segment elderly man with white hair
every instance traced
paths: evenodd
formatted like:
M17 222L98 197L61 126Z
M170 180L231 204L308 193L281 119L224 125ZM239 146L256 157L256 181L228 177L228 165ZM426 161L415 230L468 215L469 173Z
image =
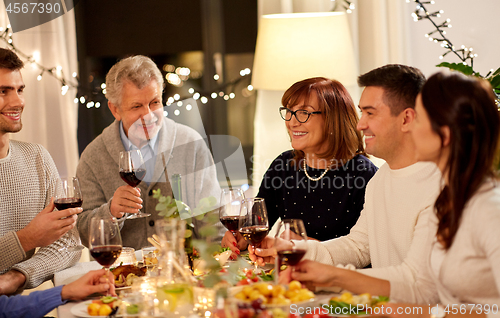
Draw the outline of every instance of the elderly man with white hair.
M198 204L200 199L211 196L218 198L220 189L212 156L202 137L193 129L164 117L162 104L163 78L156 64L148 57L139 55L126 58L120 61L111 68L106 77L106 94L109 108L116 120L88 145L82 154L77 170L77 176L80 180L84 199L83 208L84 212L79 216L77 225L83 244L88 245L90 219L96 215L116 217L120 222L123 246L139 249L149 245L147 238L155 234L155 222L162 218L155 209L158 202L153 196L153 190L160 189L163 196L172 196L171 176L180 173L182 180L182 200L193 208ZM146 175L136 188L126 184L119 175L119 155L122 150L141 150L146 165ZM141 211L152 215L129 220L128 216ZM193 219L196 234L199 221Z

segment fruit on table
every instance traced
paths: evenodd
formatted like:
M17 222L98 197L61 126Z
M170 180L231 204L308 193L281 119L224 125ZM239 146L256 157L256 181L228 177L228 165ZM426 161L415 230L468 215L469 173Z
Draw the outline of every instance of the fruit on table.
M98 311L99 316L107 316L112 312L112 308L107 304L102 304L104 305L101 305Z
M109 296L105 296L97 300L93 300L87 307L87 311L90 316L108 316L112 311L114 307L118 306L117 301L119 302L116 297Z
M102 306L96 303L92 303L88 305L87 310L88 314L91 316L98 316L99 314L99 308Z
M258 301L263 304L282 305L289 305L289 304L307 300L314 298L314 294L306 288L303 288L299 281L291 281L286 288L282 285L275 285L268 283L256 283L252 285L246 286L239 292L234 297L241 300L254 302Z

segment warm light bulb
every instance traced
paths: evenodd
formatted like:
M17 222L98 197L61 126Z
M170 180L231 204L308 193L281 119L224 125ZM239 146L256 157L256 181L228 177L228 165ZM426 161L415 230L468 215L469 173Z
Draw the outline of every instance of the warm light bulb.
M106 88L106 84L104 83L102 83L101 86L102 89L105 89Z
M218 78L220 78L218 74L215 74L213 77L215 81L216 79L216 81L220 79Z
M235 92L234 94L233 92L229 94L229 97L232 99L236 98L235 97Z
M84 96L81 96L80 99L80 101L82 104L85 103L85 99L86 100Z
M195 88L189 88L188 91L190 94L193 94L195 90L193 89Z
M99 103L101 102L96 102L95 104L95 108L99 108L101 104Z
M178 110L177 108L174 112L174 115L179 116L180 114L179 108Z
M73 72L72 75L73 78L76 78L77 77L77 73L75 72Z
M180 99L180 95L178 94L174 94L174 98L175 100L179 100Z
M208 98L204 96L202 96L201 99L200 99L203 104L206 104L208 102Z
M211 98L215 99L216 97L217 99L217 93L213 92L212 94L211 92Z
M178 101L177 104L178 107L180 107L184 104L183 103L182 101Z
M192 105L191 104L187 104L189 105L186 105L186 110L189 111L192 109Z
M254 89L252 85L248 85L247 88L250 92L251 91Z
M197 93L193 94L193 99L198 100L200 97L200 93Z
M42 75L38 75L37 78L38 81L41 81L42 77Z
M65 86L62 86L61 90L61 94L64 95L68 92L69 87L67 85L63 85Z

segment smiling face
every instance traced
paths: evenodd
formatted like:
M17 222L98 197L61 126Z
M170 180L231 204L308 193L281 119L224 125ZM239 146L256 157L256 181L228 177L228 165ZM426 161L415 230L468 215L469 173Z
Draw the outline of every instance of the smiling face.
M440 158L443 153L442 145L443 143L440 136L432 128L427 112L423 106L421 95L419 94L416 100L416 117L413 123L410 127L410 129L415 145L417 160L422 161L432 161L439 165Z
M300 150L306 154L316 154L324 151L329 146L325 143L324 132L325 121L322 114L311 114L307 122L301 123L297 120L295 116L292 116L291 120L285 122L291 140L292 148L296 150ZM295 105L287 106L293 111L300 109L306 110L307 112L321 111L318 101L316 93L312 93L307 101L301 100Z
M22 127L21 115L24 109L24 96L23 92L25 86L21 74L19 70L12 71L4 68L0 68L0 137L5 135L7 133L14 133L20 131Z
M402 116L404 116L404 112L396 116L392 115L390 107L384 103L384 88L373 86L369 86L364 89L360 99L359 106L362 113L356 128L364 133L366 146L366 152L377 157L384 159L390 164L396 160L403 137L401 126L404 121Z
M129 82L124 83L122 92L121 105L118 106L108 101L108 105L115 118L122 121L124 132L133 144L139 147L143 145L148 140L154 137L158 132L161 127L163 117L162 96L162 89L154 80L141 89Z

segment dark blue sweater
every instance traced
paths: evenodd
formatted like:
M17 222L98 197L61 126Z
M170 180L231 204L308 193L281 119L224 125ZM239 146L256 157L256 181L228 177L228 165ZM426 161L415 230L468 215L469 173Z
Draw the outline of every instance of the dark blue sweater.
M362 155L356 156L338 169L328 171L324 177L318 181L312 181L307 178L301 164L299 169L289 164L293 156L293 151L288 151L283 153L274 160L264 176L257 196L265 199L270 227L279 219L294 218L303 220L308 236L323 241L346 235L357 220L363 207L365 190L367 184L378 168L368 159ZM310 177L315 178L320 176L325 170L307 167L307 171Z

